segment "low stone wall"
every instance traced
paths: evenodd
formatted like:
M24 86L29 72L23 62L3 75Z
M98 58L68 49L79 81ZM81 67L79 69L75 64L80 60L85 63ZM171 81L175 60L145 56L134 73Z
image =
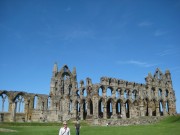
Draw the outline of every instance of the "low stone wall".
M157 122L158 122L164 118L166 117L159 117L153 116L151 117L142 117L136 118L120 119L106 119L108 120L104 119L95 119L92 124L94 125L105 126L121 126L136 125L140 125L153 124Z
M4 113L0 113L0 122L5 122L3 121L10 122L11 113L5 112Z

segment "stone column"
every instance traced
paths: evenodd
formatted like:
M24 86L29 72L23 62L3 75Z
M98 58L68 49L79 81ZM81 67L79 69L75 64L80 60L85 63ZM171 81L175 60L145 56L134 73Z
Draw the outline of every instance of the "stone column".
M149 114L147 115L152 116L152 108L149 107L148 110L148 111Z
M166 107L166 102L164 102L162 103L163 109L163 116L167 116Z
M104 105L103 110L103 118L106 119L107 119L107 109L106 105Z
M144 105L143 101L141 99L140 103L139 108L140 106L140 116L145 116Z
M11 117L10 121L13 122L15 122L15 118L16 110L16 102L12 102L10 103L11 109Z
M155 98L159 99L158 94L158 92L159 90L157 86L155 89Z
M156 101L156 116L160 116L159 106L159 102Z
M115 103L113 103L112 108L112 118L115 118L115 115L117 119L116 111L116 107Z
M120 98L123 99L124 97L124 88L121 89Z
M95 119L98 118L98 99L96 95L93 97L93 116Z
M80 119L83 120L83 110L84 112L83 107L83 103L81 103L80 106Z
M76 107L75 102L72 102L72 117L75 118L76 118Z
M122 118L125 119L126 119L126 112L125 103L122 103L121 106L122 111L121 109Z
M29 109L29 103L27 99L24 101L25 105L25 112L24 110L25 114L25 121L28 121Z

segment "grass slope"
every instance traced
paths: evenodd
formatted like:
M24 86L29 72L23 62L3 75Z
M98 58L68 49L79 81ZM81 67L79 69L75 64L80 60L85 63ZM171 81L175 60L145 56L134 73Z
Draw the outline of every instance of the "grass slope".
M101 126L89 126L83 123L82 124L81 132L80 135L114 135L112 134L119 135L179 135L180 133L180 116L170 116L172 117L168 117L162 121L156 124L152 125L147 125L141 126L143 125L129 126L107 126L109 127ZM0 131L0 135L58 135L58 133L60 126L56 126L59 124L44 124L34 123L34 126L31 122L31 124L27 123L23 124L24 126L20 125L23 123L17 123L14 125L11 123L3 123L5 124L0 124L0 128L11 129L11 130L15 130L18 132L1 132L1 129ZM75 130L73 126L73 124L69 124L69 126L71 130L71 135L75 135Z

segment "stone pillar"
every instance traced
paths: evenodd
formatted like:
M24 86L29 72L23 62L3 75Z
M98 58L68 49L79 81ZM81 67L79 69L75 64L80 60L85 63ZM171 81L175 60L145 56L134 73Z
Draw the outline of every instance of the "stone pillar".
M83 103L81 103L80 106L80 119L83 120Z
M159 106L159 102L156 101L156 116L160 116Z
M159 90L157 86L155 89L155 98L159 99L158 94L158 92Z
M160 116L159 107L156 107L156 116Z
M124 97L124 89L123 88L121 89L120 98L123 99Z
M15 113L16 109L16 102L12 102L10 103L11 109L11 116L10 120L11 122L15 122L15 117L16 111Z
M163 109L163 116L167 116L166 107L166 102L164 102L162 103Z
M116 105L117 104L113 103L112 108L112 118L115 118L115 115L117 119L116 110Z
M117 87L113 87L112 94L112 98L115 98L116 96L116 91Z
M106 105L104 105L103 110L103 118L106 119L107 119L107 109Z
M98 118L98 99L96 95L93 97L93 116L95 119Z
M29 109L29 103L27 99L23 102L25 102L25 121L28 121Z
M121 109L122 118L125 119L126 119L126 112L125 103L122 103L121 106L122 111Z
M72 117L75 118L76 118L76 107L75 102L72 102Z
M147 115L152 116L152 108L148 108L148 112L149 114Z
M144 107L144 105L142 101L141 102L139 106L140 106L140 116L145 116Z

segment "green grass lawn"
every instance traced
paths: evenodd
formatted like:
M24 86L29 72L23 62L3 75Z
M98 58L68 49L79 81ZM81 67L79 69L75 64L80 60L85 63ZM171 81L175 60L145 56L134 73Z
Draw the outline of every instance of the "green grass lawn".
M81 127L80 135L180 135L180 116L171 116L156 124L152 125L124 126L107 126L109 127L103 126L90 126L83 124L82 129ZM0 128L4 128L9 129L16 130L16 132L1 132L0 130L0 135L58 135L58 133L60 126L57 126L57 124L52 124L48 126L44 126L43 124L39 125L34 123L34 127L32 123L30 126L21 126L21 124L15 124L15 126L12 125L14 124L0 124ZM72 124L69 125L69 126L71 130L71 135L75 135L75 130Z

